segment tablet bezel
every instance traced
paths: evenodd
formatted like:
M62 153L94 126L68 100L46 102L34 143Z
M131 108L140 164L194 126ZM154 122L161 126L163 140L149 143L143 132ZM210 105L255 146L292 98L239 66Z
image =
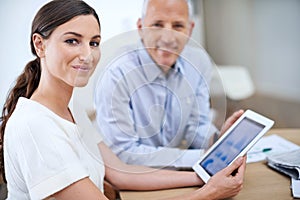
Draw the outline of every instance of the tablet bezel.
M262 115L251 110L246 110L240 118L223 134L206 152L201 158L201 159L194 164L193 169L204 182L207 183L211 176L206 170L206 169L201 166L201 162L206 159L215 148L219 146L219 145L229 134L233 133L232 131L243 119L247 118L256 122L264 126L264 128L255 136L253 140L247 144L243 150L238 153L238 154L232 161L229 165L236 160L239 156L244 156L247 152L274 124L274 121Z

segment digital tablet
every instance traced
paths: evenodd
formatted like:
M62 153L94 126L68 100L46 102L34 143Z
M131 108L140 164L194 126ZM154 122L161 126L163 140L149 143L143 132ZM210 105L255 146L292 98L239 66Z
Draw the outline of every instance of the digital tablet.
M251 110L246 110L240 118L214 143L207 151L202 157L193 167L194 171L200 176L205 183L209 180L209 178L221 170L229 165L239 157L244 156L251 147L274 125L274 121Z

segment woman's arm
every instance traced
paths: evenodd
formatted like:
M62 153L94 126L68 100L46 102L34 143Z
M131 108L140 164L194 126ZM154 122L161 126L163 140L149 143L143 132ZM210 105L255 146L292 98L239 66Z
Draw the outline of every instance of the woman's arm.
M145 167L141 166L129 165L122 162L102 141L98 146L101 152L102 157L105 164L105 175L106 179L114 186L119 189L138 190L153 190L171 188L193 186L198 186L203 185L203 181L193 172L188 172L167 170L163 170Z
M106 179L112 184L119 189L144 190L152 190L182 187L203 185L203 181L193 172L189 172L154 169L140 166L133 166L125 164L102 142L98 145L101 152L106 168ZM242 185L246 163L246 159L242 157L238 159L231 165L219 172L209 180L209 182L199 189L191 193L172 198L172 200L190 199L191 200L209 200L222 199L234 196L242 189ZM96 187L89 178L84 178L45 199L50 200L54 199L65 200L71 199L76 200L86 199L93 200L107 200L103 193ZM237 173L234 175L231 174L237 169Z
M106 179L118 189L141 190L151 190L172 188L203 185L203 181L193 172L189 172L154 169L140 166L132 166L124 163L102 142L98 145L105 164L106 174ZM218 199L222 199L234 196L242 189L243 180L246 164L245 158L241 157L234 162L233 164L222 170L212 177L206 185L194 192L180 196L172 198L172 200L178 199L199 199L203 200L207 199L211 200ZM235 170L237 170L236 175L232 175Z

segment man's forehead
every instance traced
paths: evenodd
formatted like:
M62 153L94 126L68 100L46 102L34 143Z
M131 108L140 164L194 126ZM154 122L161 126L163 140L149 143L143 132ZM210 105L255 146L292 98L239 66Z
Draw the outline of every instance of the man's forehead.
M164 19L173 18L177 18L179 22L180 21L185 20L189 18L189 14L188 5L186 1L184 0L163 0L165 1L159 0L149 0L149 4L148 2L146 17L149 17L154 20Z
M181 11L181 14L185 15L186 14L188 15L189 10L188 9L188 5L186 1L187 0L149 0L148 6L147 7L147 11L158 12L164 11L162 12L171 11L177 11L175 12Z

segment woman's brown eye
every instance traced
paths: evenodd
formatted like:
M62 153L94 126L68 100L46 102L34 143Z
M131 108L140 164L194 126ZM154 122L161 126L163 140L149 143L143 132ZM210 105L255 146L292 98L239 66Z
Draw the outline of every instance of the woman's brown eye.
M65 41L66 43L76 45L74 44L78 44L78 41L75 39L69 39Z

